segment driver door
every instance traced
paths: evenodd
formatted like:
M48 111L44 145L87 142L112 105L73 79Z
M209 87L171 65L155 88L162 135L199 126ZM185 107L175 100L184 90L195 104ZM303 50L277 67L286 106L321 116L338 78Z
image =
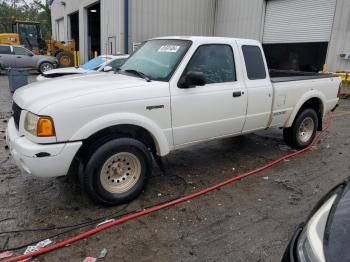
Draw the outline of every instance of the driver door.
M14 51L15 63L17 68L36 68L36 60L32 52L22 47L13 47Z
M237 81L234 55L233 51L236 46L229 44L211 44L199 46L188 63L182 74L183 75L190 71L201 72L205 75L206 83L204 86L199 86L184 89L172 84L171 89L172 120L174 143L175 147L188 144L220 137L228 136L242 132L246 114L247 102L247 97L243 81Z

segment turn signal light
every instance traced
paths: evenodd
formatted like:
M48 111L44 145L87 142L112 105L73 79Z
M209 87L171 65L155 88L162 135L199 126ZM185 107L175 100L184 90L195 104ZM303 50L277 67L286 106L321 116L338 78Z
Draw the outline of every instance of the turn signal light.
M40 137L48 137L55 136L55 132L53 120L49 117L39 117L37 125L37 136Z

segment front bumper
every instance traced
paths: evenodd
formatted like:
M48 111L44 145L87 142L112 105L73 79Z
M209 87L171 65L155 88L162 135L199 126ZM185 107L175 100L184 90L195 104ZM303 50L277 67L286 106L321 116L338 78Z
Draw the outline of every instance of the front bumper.
M8 127L6 131L6 141L12 156L18 166L25 172L38 177L54 177L66 175L68 172L73 159L83 142L78 142L54 144L37 144L32 142L23 136L20 136L14 122L13 118L11 118L8 123Z
M298 226L298 227L295 231L291 240L288 245L286 249L283 257L281 262L298 262L298 260L296 257L296 249L299 237L301 234L303 230L304 225L302 224Z

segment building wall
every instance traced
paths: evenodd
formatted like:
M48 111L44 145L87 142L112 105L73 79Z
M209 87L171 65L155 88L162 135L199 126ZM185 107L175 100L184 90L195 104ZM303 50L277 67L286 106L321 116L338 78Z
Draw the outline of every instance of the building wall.
M248 38L252 39L261 40L262 38L262 33L266 1L262 0L216 0L217 4L217 11L215 17L215 28L214 32L215 36L222 36L242 38Z
M326 63L329 71L350 71L350 60L346 60L338 56L343 53L350 53L350 0L337 0L337 4L335 14L334 22L332 32L331 39L328 50L327 59Z
M124 1L120 0L102 0L101 3L101 52L105 54L110 52L107 51L108 45L110 38L115 39L116 45L114 52L111 54L118 54L124 53Z
M129 38L130 48L133 42L140 42L150 38L168 35L197 35L208 36L213 35L213 30L215 7L215 0L134 0L130 0Z
M59 40L57 21L63 18L65 31L64 34L64 41L70 40L69 23L69 15L75 12L79 11L79 48L81 55L81 62L87 61L88 57L87 50L88 50L87 29L87 12L86 8L100 1L94 0L78 0L80 1L65 0L66 5L61 4L62 1L54 1L51 8L52 12L52 25L53 39ZM124 37L123 33L124 23L124 11L123 0L101 0L101 52L105 54L109 38L116 38L116 53L123 53L124 51L123 41Z
M262 41L265 17L266 0L148 0L129 0L129 32L128 39L130 51L134 42L140 42L153 37L168 35L209 35L248 38L256 39ZM339 57L340 53L350 52L350 0L337 0L334 22L327 57L327 64L330 71L350 70L350 61ZM52 6L52 26L54 39L59 39L57 21L63 18L65 31L64 40L69 40L69 14L79 11L79 22L81 61L85 61L87 57L87 16L86 7L97 2L96 0L64 0L65 6L61 5L62 1L56 0ZM124 0L101 0L101 48L104 53L109 40L115 38L116 52L124 53ZM271 2L280 0L267 0Z

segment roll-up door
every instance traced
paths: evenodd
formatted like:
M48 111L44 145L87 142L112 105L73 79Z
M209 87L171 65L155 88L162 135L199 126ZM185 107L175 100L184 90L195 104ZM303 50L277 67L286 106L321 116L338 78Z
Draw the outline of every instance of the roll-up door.
M314 42L329 42L330 40L332 27L336 4L336 0L267 0L264 29L263 43L269 44L274 43L291 43Z

